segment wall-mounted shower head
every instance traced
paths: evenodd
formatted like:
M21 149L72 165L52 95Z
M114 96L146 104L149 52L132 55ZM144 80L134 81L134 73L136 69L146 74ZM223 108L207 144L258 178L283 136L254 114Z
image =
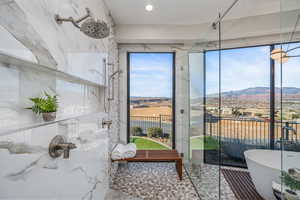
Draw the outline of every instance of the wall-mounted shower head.
M109 36L110 32L110 29L108 25L104 21L92 18L91 15L90 10L87 8L86 7L87 14L79 19L78 20L74 20L72 17L66 18L62 18L58 15L55 15L55 20L58 24L62 24L64 22L70 22L81 31L86 35L93 38L98 39L102 39Z

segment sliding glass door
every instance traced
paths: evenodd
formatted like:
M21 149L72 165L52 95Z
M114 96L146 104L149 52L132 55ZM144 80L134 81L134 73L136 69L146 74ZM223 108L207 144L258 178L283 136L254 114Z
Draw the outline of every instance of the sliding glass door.
M217 50L212 53L215 60L211 61L210 69L211 73L206 73L205 65L207 56L204 50L209 44L204 43L202 50L188 53L189 73L189 109L190 125L188 142L189 140L189 162L185 163L186 171L191 179L199 195L200 199L211 200L221 199L221 192L220 188L221 182L220 175L220 166L218 161L220 160L220 151L219 147L220 137L220 128L219 123L220 111L219 107L220 81L219 83L221 65L220 58L220 52ZM206 111L207 99L205 98L205 90L214 91L211 93L215 94L214 98L208 101L217 105L214 111L214 122L216 129L213 136L206 135L207 124L202 122L207 121ZM221 40L220 36L221 19L219 24L215 25L213 30L209 35L210 39L216 42L214 44L217 49L219 49ZM213 164L205 162L207 152L209 152L214 155ZM209 87L205 87L206 80L210 82ZM186 143L186 138L182 138L183 142L181 143Z

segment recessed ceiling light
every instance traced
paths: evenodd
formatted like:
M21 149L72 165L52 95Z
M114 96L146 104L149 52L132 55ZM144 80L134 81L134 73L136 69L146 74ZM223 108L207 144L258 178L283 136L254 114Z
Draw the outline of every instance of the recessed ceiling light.
M153 10L153 5L149 4L145 6L145 9L150 12Z

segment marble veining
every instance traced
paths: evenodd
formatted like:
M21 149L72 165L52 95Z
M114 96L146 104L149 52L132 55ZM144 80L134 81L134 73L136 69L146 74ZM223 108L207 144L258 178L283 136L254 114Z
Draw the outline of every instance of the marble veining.
M0 183L1 187L0 194L0 198L15 198L22 199L43 197L43 199L57 198L57 188L63 188L63 190L59 190L60 197L64 199L99 199L104 198L108 189L108 135L106 129L94 131L93 127L90 122L88 120L79 122L76 126L78 129L79 134L75 135L71 132L72 128L62 131L61 134L65 133L69 141L73 142L77 145L77 149L70 152L70 159L63 159L62 157L55 159L51 158L48 154L48 150L46 142L39 141L40 144L45 144L42 148L36 145L15 143L10 141L3 141L0 136L0 158L6 161L0 163L1 172L0 173ZM35 193L36 187L44 193ZM40 180L48 180L45 182L40 182ZM74 127L74 122L69 125ZM35 144L34 139L30 143ZM64 187L67 183L70 187Z
M0 159L5 162L0 162L0 199L73 199L91 200L96 199L105 199L109 191L109 182L114 176L118 166L110 164L109 151L119 138L119 111L118 77L114 80L115 84L111 85L110 90L105 88L110 74L116 70L118 49L114 39L113 28L110 37L102 40L95 40L86 36L69 24L58 25L54 20L54 14L60 14L67 17L72 16L76 18L85 13L85 7L91 8L93 16L112 24L112 20L108 16L103 2L98 0L83 1L77 0L63 1L33 0L29 2L21 0L5 0L0 3L0 34L6 43L0 43L0 50L6 54L38 64L34 67L20 67L15 65L28 65L26 62L8 65L4 58L0 64L0 113L0 130L12 127L18 127L24 124L42 123L41 117L23 108L28 107L32 104L27 98L41 96L44 91L58 95L59 103L57 118L62 119L74 116L95 113L91 116L74 118L69 120L46 124L39 127L0 135ZM48 145L52 138L58 134L67 137L68 141L76 144L77 148L70 152L70 159L59 158L55 159L50 158L48 154ZM71 75L95 83L95 85L73 79L64 78L56 74L40 69L40 64ZM101 127L102 119L112 118L114 127L109 131ZM113 86L115 98L108 102L107 98ZM117 113L107 115L108 111ZM100 88L97 84L105 86ZM113 64L108 67L107 63Z
M19 41L33 53L40 64L43 64L55 68L57 64L53 57L49 51L47 46L41 37L36 31L29 21L27 20L26 11L22 10L16 1L11 0L5 4L0 4L0 25L2 26L15 37Z

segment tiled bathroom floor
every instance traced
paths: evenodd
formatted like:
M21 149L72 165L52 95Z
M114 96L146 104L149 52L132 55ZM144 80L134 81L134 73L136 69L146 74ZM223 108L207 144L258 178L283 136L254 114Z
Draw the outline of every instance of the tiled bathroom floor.
M120 191L129 195L134 198L139 198L145 200L199 200L198 196L188 176L184 173L183 179L184 180L180 181L176 172L174 163L121 163L118 172L116 176L113 181L112 189Z

